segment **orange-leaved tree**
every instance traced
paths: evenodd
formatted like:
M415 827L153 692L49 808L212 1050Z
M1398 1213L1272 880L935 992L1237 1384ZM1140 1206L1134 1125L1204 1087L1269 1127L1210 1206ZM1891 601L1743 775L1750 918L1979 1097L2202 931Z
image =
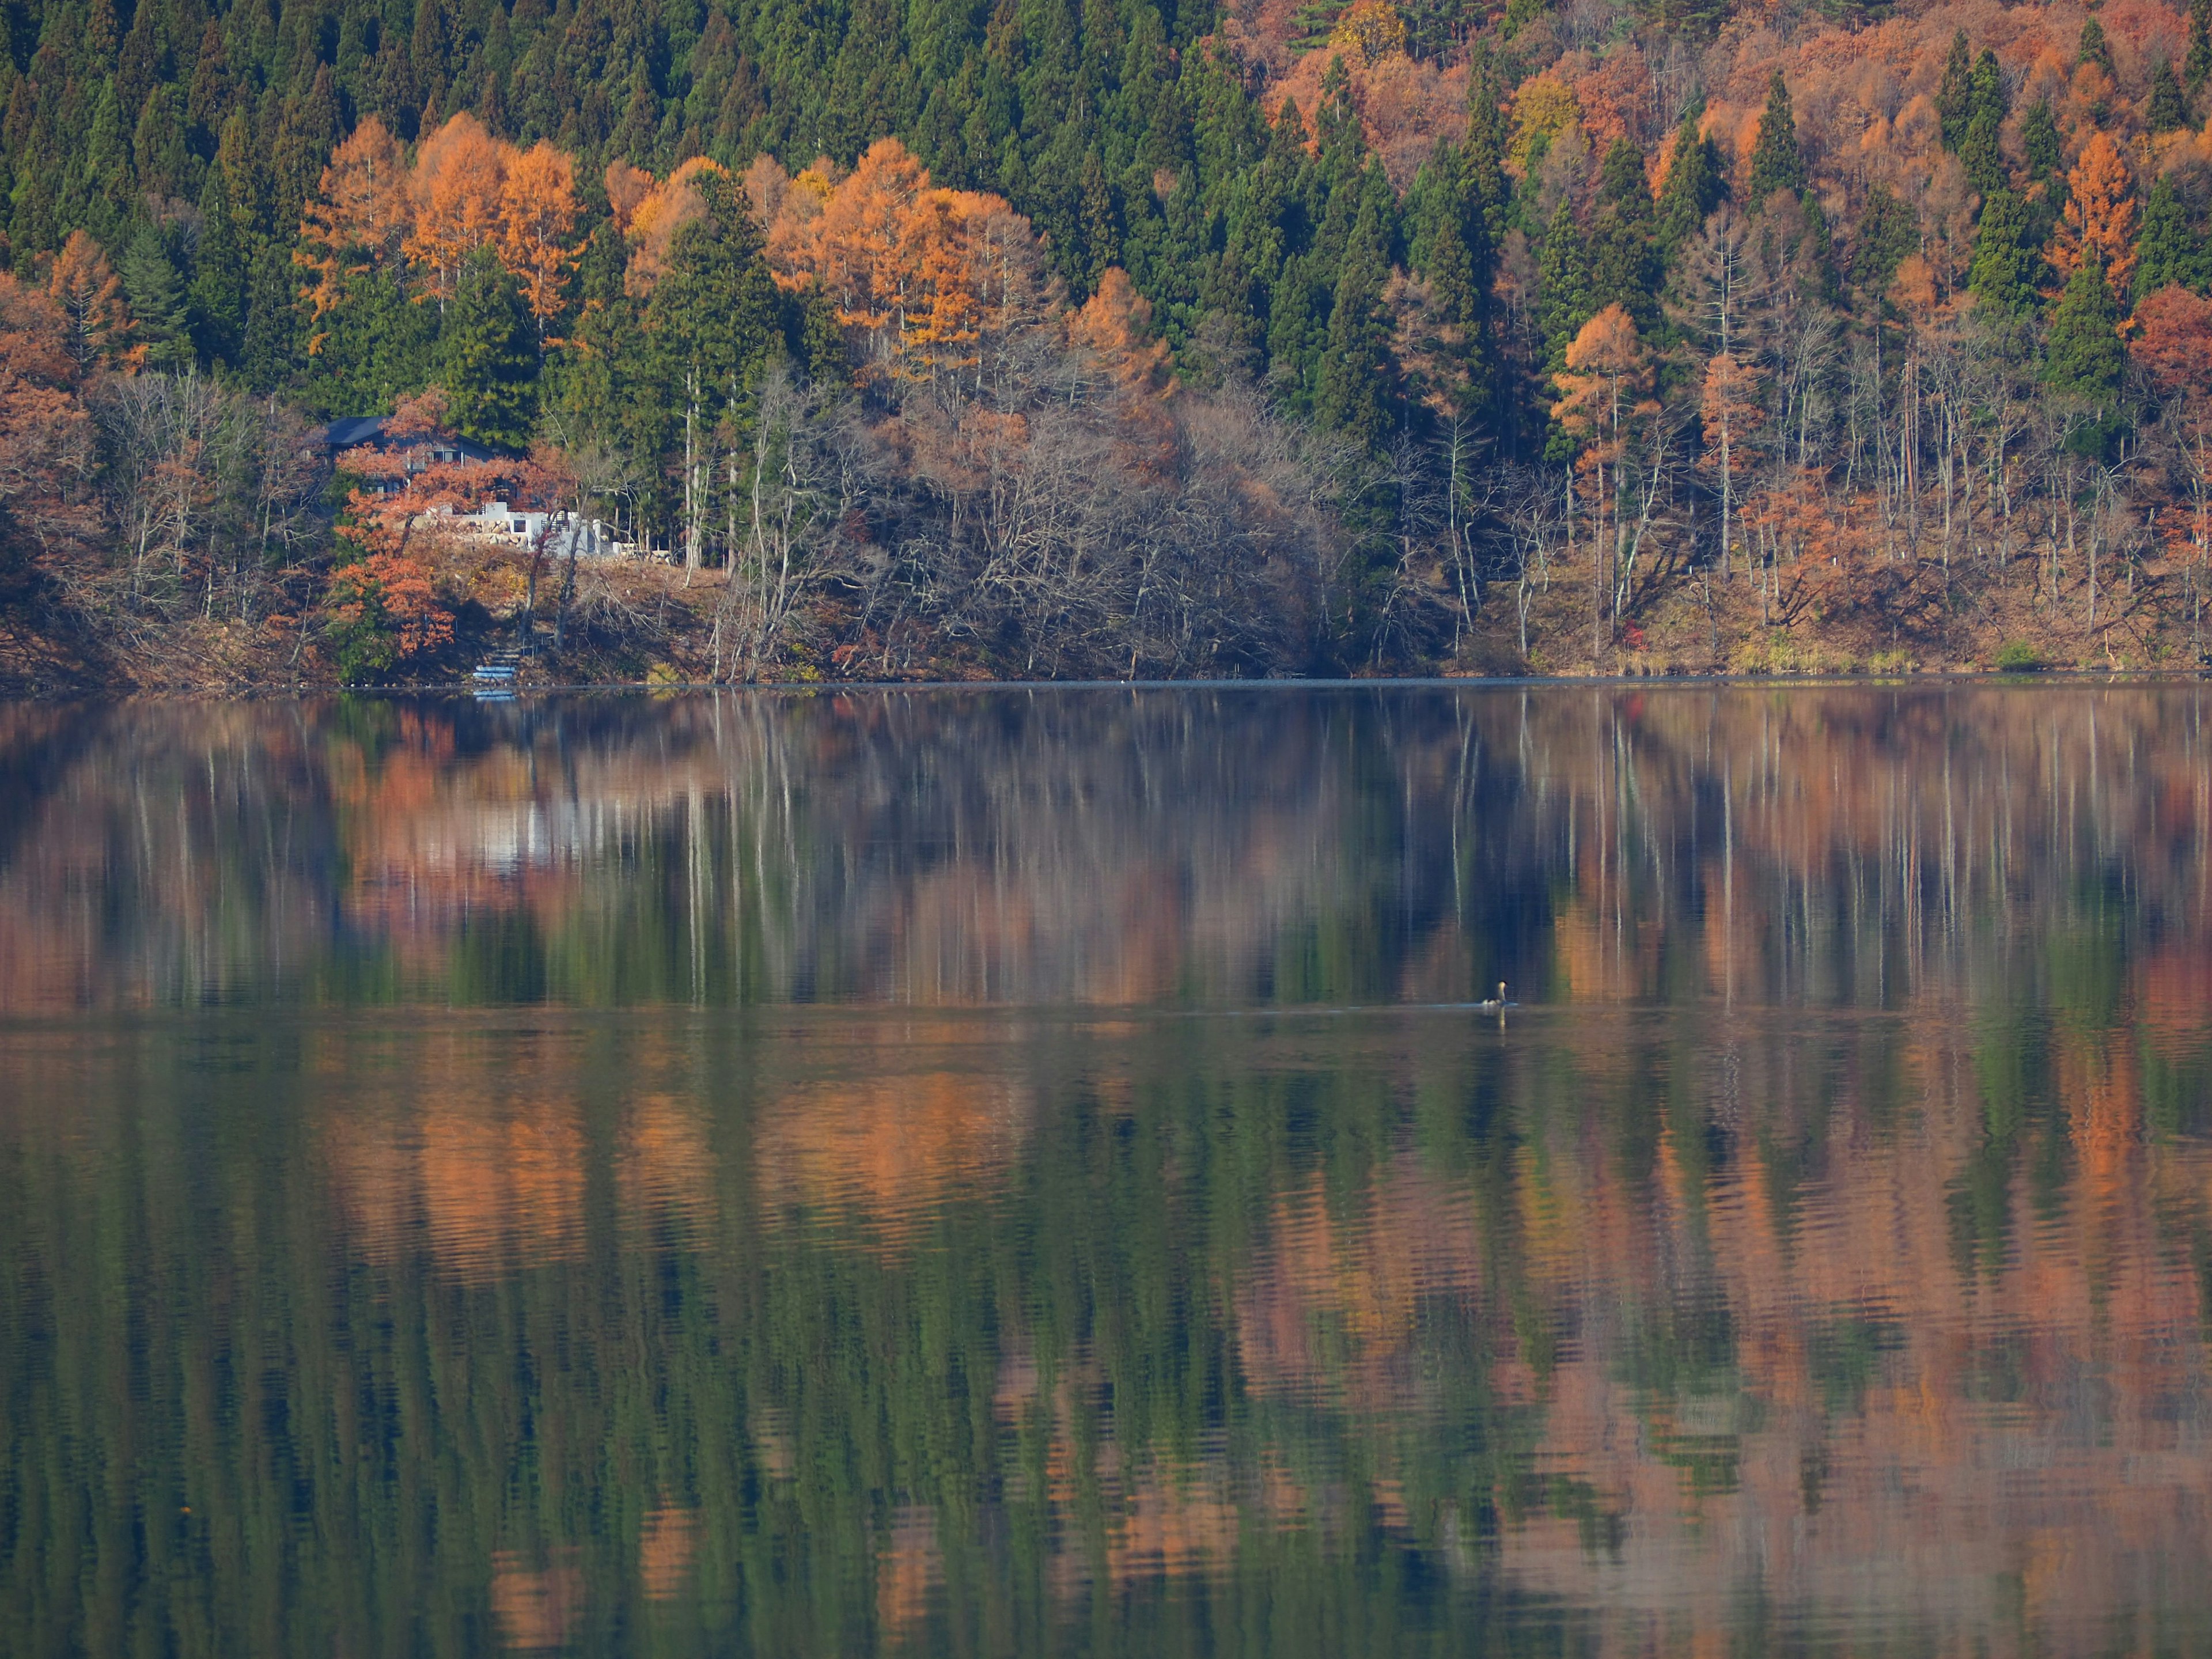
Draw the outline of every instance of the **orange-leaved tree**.
M707 181L713 177L727 178L726 169L707 156L693 156L678 166L665 180L650 188L631 211L625 230L633 247L625 277L625 288L634 297L647 298L668 269L680 231L708 215Z
M565 307L567 278L577 263L581 250L569 242L581 210L575 191L574 158L542 140L528 150L510 155L505 168L501 197L499 255L502 266L519 280L526 305L538 326L541 350L546 343L545 327Z
M2172 284L2148 295L2136 312L2138 332L2130 349L2137 362L2148 374L2160 405L2160 429L2169 441L2172 468L2185 483L2187 510L2163 513L2160 527L2170 556L2182 568L2193 636L2201 648L2207 578L2212 575L2212 301Z
M1701 395L1701 420L1705 449L1699 464L1715 475L1721 495L1721 558L1723 578L1729 571L1735 528L1733 522L1736 479L1748 470L1752 459L1750 439L1765 416L1759 398L1763 374L1753 365L1743 362L1729 352L1721 352L1708 360Z
M458 114L420 144L409 182L415 216L404 245L408 257L426 270L428 279L420 299L436 298L441 305L455 293L462 268L471 253L498 239L507 158L500 146L472 115Z
M1554 418L1581 446L1575 467L1589 477L1589 503L1594 555L1593 653L1601 647L1601 627L1609 594L1611 613L1617 621L1625 598L1621 591L1628 559L1626 504L1629 453L1633 425L1659 413L1659 404L1650 397L1655 378L1650 356L1626 310L1617 302L1604 308L1583 326L1565 354L1565 371L1554 377L1562 397L1552 411Z
M348 278L389 265L399 257L412 227L413 213L407 186L407 171L397 141L380 119L371 116L333 152L314 195L304 206L294 263L315 276L307 295L313 317L319 319L340 301ZM311 354L318 349L325 336L313 333L308 343Z
M82 228L71 232L54 261L46 291L63 317L68 350L81 370L88 369L102 357L125 355L133 325L121 283L98 242Z
M2086 256L2100 263L2109 288L2116 294L2126 295L2136 260L2136 212L2132 174L2120 147L2102 130L2094 132L2068 176L2069 196L2047 255L2062 278L2069 278Z

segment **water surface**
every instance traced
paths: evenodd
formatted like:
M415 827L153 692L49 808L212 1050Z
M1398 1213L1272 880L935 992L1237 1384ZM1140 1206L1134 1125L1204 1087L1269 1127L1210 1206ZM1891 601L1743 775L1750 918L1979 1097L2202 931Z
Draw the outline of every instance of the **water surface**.
M2212 1645L2212 933L2206 692L2176 686L1036 690L0 709L0 1640L9 1654L2185 1654Z

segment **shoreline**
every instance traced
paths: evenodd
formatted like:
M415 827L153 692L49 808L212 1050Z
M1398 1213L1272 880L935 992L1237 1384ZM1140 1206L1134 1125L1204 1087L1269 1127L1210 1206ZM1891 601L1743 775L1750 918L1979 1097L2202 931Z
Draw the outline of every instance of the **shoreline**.
M1762 674L1459 675L1172 679L1053 679L768 680L744 683L714 682L583 681L524 685L487 696L468 681L377 686L299 685L289 688L252 686L220 691L127 689L107 696L76 690L52 693L34 691L0 696L0 705L36 706L244 702L354 698L374 701L462 701L489 706L556 697L644 695L655 697L738 693L830 695L893 692L1241 690L1245 691L1480 689L1494 690L1572 688L1788 689L1899 688L1936 684L2114 686L2212 681L2212 665L2190 668L2051 668L2025 671L1954 669L1882 673Z

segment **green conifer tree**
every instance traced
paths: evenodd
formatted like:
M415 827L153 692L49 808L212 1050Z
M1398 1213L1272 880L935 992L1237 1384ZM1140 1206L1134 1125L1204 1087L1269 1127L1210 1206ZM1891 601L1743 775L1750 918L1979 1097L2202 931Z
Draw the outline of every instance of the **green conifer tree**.
M1955 150L1962 141L1972 112L1972 59L1968 39L1963 28L1956 31L1949 47L1936 99L1942 142L1946 149Z
M1921 238L1913 210L1879 183L1871 186L1853 239L1852 281L1862 292L1877 301L1886 294L1900 264L1918 250Z
M81 181L64 204L96 238L111 246L120 240L126 217L137 197L136 179L129 157L128 137L112 80L102 80L86 137Z
M1758 213L1774 192L1781 190L1801 195L1806 185L1805 166L1796 137L1790 95L1781 71L1774 70L1753 154L1749 179L1750 210Z
M2138 239L2138 259L2133 279L2133 295L2137 301L2166 286L2177 284L2202 293L2212 280L2212 261L2203 240L2191 227L2187 210L2169 176L2162 173L2154 180L2145 203Z
M2058 175L2063 163L2063 149L2051 106L2046 99L2032 106L2023 117L2021 131L2023 155L2030 182L2051 180Z
M2147 125L2153 134L2182 130L2191 125L2187 103L2180 83L2168 63L2161 58L2154 66L2147 112Z
M164 235L153 223L142 219L125 246L119 271L140 341L144 344L146 367L159 371L176 371L190 365L194 358L185 284Z
M1595 310L1617 302L1628 312L1641 334L1648 337L1659 323L1657 291L1664 270L1652 236L1656 216L1640 153L1625 137L1611 145L1602 164L1597 207L1589 242L1590 293Z
M1717 146L1698 133L1697 116L1686 114L1676 131L1668 168L1657 204L1656 232L1663 256L1668 259L1698 230L1722 198L1724 186Z
M200 197L201 229L195 254L193 279L190 294L195 342L200 353L211 362L234 362L241 340L246 310L248 270L239 240L222 171L210 167Z
M2184 80L2186 89L2192 96L2201 90L2208 77L2212 76L2212 0L2191 0L2187 54L2185 62Z
M246 324L238 366L256 391L271 391L288 381L292 372L298 329L297 294L289 247L270 240L263 243L250 258Z
M1990 193L1982 210L1967 284L1978 306L1996 316L2016 317L2032 314L2037 305L2035 277L2039 263L2026 204L2014 191L2002 187Z
M1587 247L1567 200L1563 198L1553 213L1540 252L1537 312L1545 345L1547 373L1555 373L1565 365L1566 350L1577 333L1600 307L1593 302L1591 276Z
M2076 401L2102 416L2114 408L2125 365L2125 354L2118 332L2118 312L2100 263L2091 258L2080 262L2052 311L2046 343L2045 381L2057 393Z
M1358 214L1348 237L1332 303L1324 350L1316 381L1315 416L1322 428L1341 433L1370 451L1378 448L1391 426L1388 380L1387 325L1381 302L1389 269L1389 190L1386 183L1382 190L1364 189Z
M2007 185L2008 179L1999 145L2000 129L2008 110L2001 70L1994 53L1985 49L1975 62L1970 79L1967 119L1955 145L1971 184L1984 198Z
M445 318L439 343L440 380L447 394L448 417L455 430L479 441L520 450L527 447L535 422L538 359L532 329L514 283L486 249L471 257L464 266Z
M2110 76L2115 73L2110 46L2099 19L2093 15L2085 22L2080 33L2077 47L2077 64L2095 64Z

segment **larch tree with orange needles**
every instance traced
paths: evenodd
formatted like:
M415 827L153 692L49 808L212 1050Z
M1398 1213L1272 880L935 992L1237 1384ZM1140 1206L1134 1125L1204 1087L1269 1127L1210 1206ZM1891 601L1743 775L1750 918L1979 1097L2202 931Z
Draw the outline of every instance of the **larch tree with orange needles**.
M88 369L103 356L124 351L133 325L120 283L98 242L81 228L71 233L56 258L47 284L48 295L58 307L64 320L66 348L81 369Z
M1632 422L1658 413L1659 406L1650 396L1654 380L1650 356L1626 308L1615 302L1585 323L1566 351L1565 371L1554 378L1563 396L1552 412L1562 428L1582 442L1576 468L1591 475L1589 497L1594 558L1592 651L1600 652L1609 592L1613 618L1617 621L1626 596L1622 591L1630 559L1626 508L1628 456ZM1608 493L1612 523L1607 524Z
M313 317L319 320L338 302L348 278L388 265L400 256L413 226L413 204L407 188L407 173L398 143L380 121L371 116L333 152L314 195L304 207L294 263L315 276L307 295ZM315 352L323 336L312 335L309 353Z
M2086 256L2100 263L2112 291L2118 295L2127 295L2137 257L2136 246L2136 212L2132 174L2121 148L2101 129L2093 134L2068 176L2069 196L2047 255L2062 278L2069 278Z
M463 265L474 251L497 240L501 223L505 161L501 147L471 115L457 114L419 148L409 183L415 210L412 227L404 245L408 258L424 269L428 279L422 298L436 297L441 309L455 291Z
M543 140L530 149L510 157L501 185L499 251L501 264L519 280L526 307L536 325L541 355L547 345L546 326L567 304L567 281L580 258L580 247L570 243L581 209L575 192L574 159Z

